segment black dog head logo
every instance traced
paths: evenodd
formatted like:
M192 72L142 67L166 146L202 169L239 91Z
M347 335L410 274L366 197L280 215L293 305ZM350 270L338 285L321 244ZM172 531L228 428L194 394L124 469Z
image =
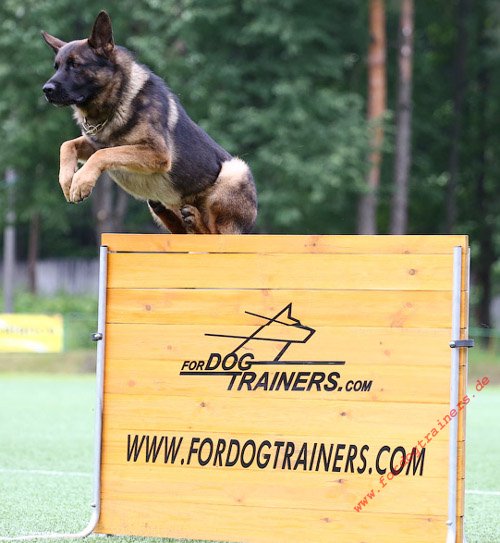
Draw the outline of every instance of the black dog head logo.
M290 303L272 317L269 317L246 311L246 313L263 319L265 322L259 327L249 336L241 336L221 334L205 334L210 336L225 337L230 337L243 340L232 352L236 354L241 349L256 341L264 341L277 343L283 346L273 361L279 361L283 355L292 344L299 343L306 343L316 331L314 329L303 325L299 320L292 316L292 304Z

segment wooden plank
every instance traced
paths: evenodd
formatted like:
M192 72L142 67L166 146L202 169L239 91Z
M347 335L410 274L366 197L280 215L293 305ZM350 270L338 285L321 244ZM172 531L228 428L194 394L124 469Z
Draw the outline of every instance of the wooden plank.
M334 326L428 328L451 328L451 291L350 291L330 290L325 291L277 290L251 290L161 289L109 289L107 321L111 323L164 324L221 324L261 326L264 321L256 315L273 316L292 302L294 316L307 326Z
M388 364L407 365L417 368L428 366L444 366L449 368L451 354L449 346L450 331L445 329L385 328L318 327L306 344L296 343L282 357L282 361L293 360L333 360L346 361L346 365ZM230 353L243 339L209 336L205 334L229 334L247 338L256 327L237 326L223 329L219 326L203 326L119 324L109 324L106 328L106 358L113 359L153 360L161 359L182 361L189 360L207 360L211 352ZM256 360L273 360L282 348L282 344L276 344L270 341L247 343L245 351L254 354Z
M465 512L465 476L457 479L457 501L456 499L457 507L457 526L463 517ZM460 457L459 460L460 462Z
M308 253L363 254L451 254L454 246L468 247L468 236L367 236L271 235L249 235L243 236L223 235L213 236L154 234L103 234L101 244L108 246L110 251L139 252L194 252L192 251L227 253L266 253L299 254Z
M250 396L228 398L207 396L199 397L108 394L105 395L105 419L108 427L125 429L138 428L153 432L178 432L185 430L201 432L244 433L254 433L257 437L276 433L291 436L329 434L328 428L333 428L335 441L346 437L370 439L381 434L388 438L397 438L410 445L425 437L434 426L439 431L436 440L447 434L447 429L443 419L450 409L442 404L423 404L372 402L352 402L341 400L304 399L299 402L293 396L288 399L263 398L257 402ZM437 424L441 420L442 430Z
M193 504L189 507L169 501L136 503L125 500L108 500L102 512L97 531L101 533L123 533L137 535L234 541L251 541L255 543L290 543L328 541L339 543L422 543L422 533L426 540L435 542L446 541L446 518L442 515L385 515L351 512L332 512L329 508L322 511L312 510L289 509Z
M463 527L465 508L465 464L466 410L461 410L458 416L458 449L459 453L457 463L457 468L456 523L457 527L456 538L457 543L463 542L464 532ZM469 283L470 281L469 270L470 248L465 247L462 256L462 268L460 322L461 331L460 338L469 338L469 333L468 327L469 323ZM460 349L459 356L459 379L458 396L463 402L467 396L468 349Z
M264 255L248 254L188 254L166 253L160 254L117 253L108 255L108 288L135 288L140 285L146 285L150 288L199 288L238 289L329 289L344 290L349 289L368 290L451 290L453 260L450 255L419 255L407 254L385 255L344 255L315 254L297 255L269 254Z
M184 365L184 361L173 361L165 359L152 360L118 359L109 357L106 362L106 392L117 394L129 394L183 396L213 396L236 397L250 393L255 400L271 396L275 398L285 398L298 394L282 387L278 390L269 390L275 375L285 368L290 372L302 372L305 388L309 397L316 399L341 399L347 401L364 402L369 401L427 403L446 403L446 391L449 387L449 368L445 365L433 367L427 366L423 372L421 368L388 364L346 365L342 367L314 366L303 365L288 367L254 368L255 377L251 380L229 375L179 375L183 368L189 369L189 365ZM331 390L333 384L327 379L331 372L339 374L332 377L337 384L335 390ZM355 391L358 382L366 383L365 390ZM190 367L199 366L198 361ZM257 385L260 380L261 386Z
M459 543L463 543L464 541L465 536L464 531L464 518L463 514L459 516L457 516L457 525L456 542Z
M233 470L224 478L218 469L185 469L181 467L159 465L149 466L131 464L108 466L102 482L102 494L105 500L152 502L164 501L162 497L168 487L168 502L176 501L187 505L199 503L214 505L317 510L345 511L352 512L356 504L373 490L373 496L366 508L366 513L433 515L447 510L447 480L445 468L440 478L419 477L400 475L389 482L385 476L385 486L378 484L373 488L370 482L355 476L330 474L326 478L324 473L298 471L293 473L275 470ZM419 500L407 500L410 495L419 495Z

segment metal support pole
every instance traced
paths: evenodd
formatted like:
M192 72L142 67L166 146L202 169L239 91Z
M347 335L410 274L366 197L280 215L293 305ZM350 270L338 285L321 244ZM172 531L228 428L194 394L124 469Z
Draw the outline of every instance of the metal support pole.
M458 417L454 417L449 424L449 459L448 482L448 505L447 536L446 543L456 543L457 526L456 522L457 510L457 481L458 459ZM453 254L453 279L452 312L452 333L451 342L455 344L461 340L460 335L462 275L462 247L455 247ZM450 392L450 410L457 408L459 397L459 354L460 348L457 346L451 349L451 369Z
M107 280L107 268L108 250L107 246L100 246L100 253L98 311L97 333L92 334L92 339L97 342L96 381L96 397L94 443L93 488L92 493L91 516L87 526L77 533L44 533L7 537L0 537L0 542L9 542L35 540L79 539L87 537L93 532L99 520L101 507L101 483L100 479L101 473L102 426L104 390L104 370L106 306Z

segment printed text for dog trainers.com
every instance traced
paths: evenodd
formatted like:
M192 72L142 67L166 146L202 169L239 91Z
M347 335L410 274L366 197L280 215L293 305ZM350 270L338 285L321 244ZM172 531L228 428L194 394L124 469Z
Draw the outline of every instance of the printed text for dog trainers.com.
M425 447L448 425L452 418L456 417L465 407L471 401L467 393L458 403L456 409L451 409L442 419L438 419L436 425L423 437L417 443L407 455L403 453L399 464L396 464L396 468L392 467L388 472L384 468L381 472L377 467L377 470L381 475L379 481L379 488L370 490L354 507L355 512L360 512L368 506L370 500L373 500L380 491L387 486L387 481L391 481L394 477L402 473L403 469L407 465L406 475L408 475L411 459L415 463L415 458L424 458L426 450ZM478 379L476 383L476 390L479 392L490 383L488 377L483 377L482 379ZM421 468L420 476L423 470Z

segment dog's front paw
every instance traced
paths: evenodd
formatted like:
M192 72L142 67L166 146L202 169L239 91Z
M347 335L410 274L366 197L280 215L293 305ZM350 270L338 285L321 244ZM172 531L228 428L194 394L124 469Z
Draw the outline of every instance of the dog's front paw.
M61 169L59 175L59 183L61 187L66 200L66 201L70 202L70 191L74 174L74 170L66 169L65 170Z
M81 174L83 169L80 169L73 177L69 194L69 201L73 203L78 203L89 197L95 185L95 180L90 180L85 176Z

